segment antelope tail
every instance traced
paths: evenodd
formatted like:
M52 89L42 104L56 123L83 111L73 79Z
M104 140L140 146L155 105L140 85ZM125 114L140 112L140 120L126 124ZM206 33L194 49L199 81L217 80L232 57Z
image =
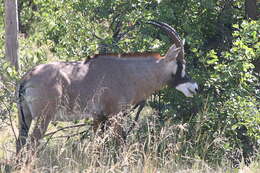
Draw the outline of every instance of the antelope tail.
M25 90L24 89L24 82L22 82L18 87L18 103L19 115L17 116L20 116L19 119L20 128L23 130L25 130L25 132L28 132L29 130L29 128L26 122L24 113L22 104L24 97L23 99L23 94Z

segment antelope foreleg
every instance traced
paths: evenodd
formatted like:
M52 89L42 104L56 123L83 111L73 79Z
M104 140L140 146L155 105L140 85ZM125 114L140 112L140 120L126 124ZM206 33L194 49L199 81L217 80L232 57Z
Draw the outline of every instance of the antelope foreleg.
M143 109L145 105L145 101L142 101L136 105L133 109L136 109L138 106L138 108L134 121L130 127L127 133L125 134L127 135L131 134L130 133L133 129L137 123L138 120L141 112Z

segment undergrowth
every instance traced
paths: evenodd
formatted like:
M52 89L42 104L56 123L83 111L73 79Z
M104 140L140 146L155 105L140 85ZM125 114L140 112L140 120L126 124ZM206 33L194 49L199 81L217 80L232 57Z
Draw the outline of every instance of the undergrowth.
M171 120L163 122L159 121L157 114L147 108L144 114L150 114L150 116L144 115L133 131L127 138L125 144L118 143L118 138L116 138L112 127L108 128L104 133L94 134L89 126L60 131L51 138L47 137L41 141L40 149L36 156L28 152L22 158L29 158L30 162L23 162L17 165L14 147L14 141L11 130L2 129L1 134L1 156L0 160L1 172L15 172L19 173L42 172L46 173L73 172L87 172L91 173L122 172L126 173L131 172L157 173L166 172L248 172L260 172L259 155L250 165L246 166L243 161L239 160L241 164L235 168L230 158L230 155L218 155L224 146L226 139L220 135L215 137L215 140L211 141L211 137L200 133L202 122L198 120L197 125L191 128L189 124L195 123L179 124L172 124ZM122 126L126 130L132 122L130 119L124 119ZM85 135L73 135L85 130ZM49 131L56 129L58 125L50 127ZM69 124L62 123L58 126L65 126ZM212 155L216 160L209 159ZM198 115L202 116L205 112ZM233 159L236 159L234 154Z

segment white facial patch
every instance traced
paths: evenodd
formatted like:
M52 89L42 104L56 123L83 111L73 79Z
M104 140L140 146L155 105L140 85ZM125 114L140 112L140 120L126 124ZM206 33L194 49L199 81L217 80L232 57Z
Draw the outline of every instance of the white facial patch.
M176 89L183 93L186 97L193 97L194 93L195 95L197 90L198 90L198 86L197 83L185 82L187 83L183 83L176 86Z
M167 73L172 74L176 74L178 66L176 62L177 61L173 61L169 63L168 63L166 67L166 69Z
M186 69L186 65L185 64L181 65L183 66L181 75L182 77L182 78L186 75L185 71Z

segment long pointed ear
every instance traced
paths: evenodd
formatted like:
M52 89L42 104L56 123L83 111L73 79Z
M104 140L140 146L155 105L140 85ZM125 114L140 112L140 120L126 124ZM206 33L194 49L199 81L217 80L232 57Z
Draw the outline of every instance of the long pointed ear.
M181 47L177 48L176 49L176 45L174 43L169 49L166 55L165 56L164 60L167 62L169 62L175 60L176 60L177 57L181 50Z

